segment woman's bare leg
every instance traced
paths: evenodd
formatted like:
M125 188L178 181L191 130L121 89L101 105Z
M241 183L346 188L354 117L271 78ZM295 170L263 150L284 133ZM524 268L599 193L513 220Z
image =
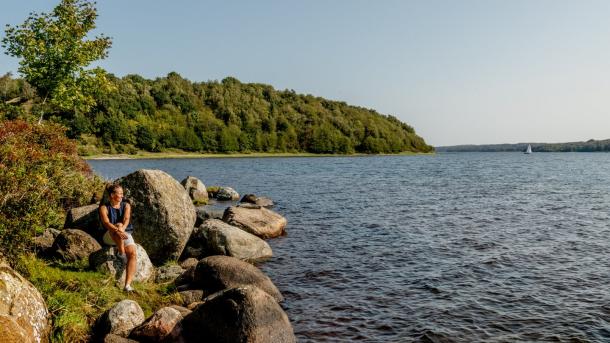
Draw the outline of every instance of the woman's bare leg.
M110 232L110 235L112 239L115 243L117 247L118 253L122 255L125 255L125 248L123 239L116 233L112 232Z
M132 244L124 248L126 252L128 263L127 261L126 273L125 286L127 286L131 284L134 275L136 270L137 256L136 249L136 245Z

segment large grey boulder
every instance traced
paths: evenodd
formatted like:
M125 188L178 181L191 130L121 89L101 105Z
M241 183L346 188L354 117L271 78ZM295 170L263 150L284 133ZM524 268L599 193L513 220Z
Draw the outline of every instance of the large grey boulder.
M37 289L28 281L4 262L0 260L0 342L10 342L14 339L15 342L48 342L50 329L49 313L43 298Z
M142 169L130 174L117 180L123 187L125 195L130 201L133 209L132 222L134 226L133 238L142 245L155 265L161 265L170 260L177 260L181 254L191 234L196 218L195 208L188 194L182 185L165 172L158 170L146 170Z
M217 219L211 219L206 221L198 228L205 240L206 252L207 255L224 255L233 257L250 262L258 262L267 260L273 256L272 251L269 245L263 240L241 229Z
M130 339L113 334L109 334L104 337L103 343L139 343L138 341Z
M207 294L211 294L224 289L252 285L256 286L268 293L279 302L283 301L283 297L279 291L269 278L261 271L257 267L233 257L217 255L208 257L200 260L196 267L193 280L194 288L203 290Z
M92 204L90 205L73 208L67 211L66 219L64 224L64 228L78 228L90 233L90 230L95 230L100 226L98 210L99 206L98 204Z
M189 176L183 180L182 180L181 184L182 184L192 200L196 204L206 204L208 201L208 193L205 186L202 181L193 176Z
M163 307L157 311L143 323L137 327L133 329L129 337L141 342L181 342L181 325L180 323L183 318L181 312L171 307Z
M113 334L123 337L127 337L132 330L144 322L145 318L143 311L137 302L127 299L119 302L112 307L102 315L98 322L97 327L98 334L102 337L106 336L108 334Z
M94 270L108 274L115 278L119 284L123 284L125 282L126 272L126 266L117 255L117 248L113 246L114 247L105 247L95 252L89 256L89 265ZM144 282L151 280L155 273L155 269L146 252L142 246L136 243L136 251L137 257L136 270L133 281Z
M57 236L50 250L52 254L66 262L73 262L85 259L91 254L101 249L102 248L96 239L84 231L76 229L65 229Z
M247 232L262 238L271 238L280 236L285 234L285 228L287 224L286 218L271 210L255 205L250 205L248 206L232 206L226 209L222 220Z
M179 292L180 296L182 300L182 305L186 306L187 307L191 304L195 302L198 302L203 300L205 295L204 291L200 290L185 290L187 291L183 291Z
M217 193L216 194L216 198L221 201L238 200L239 200L240 196L233 188L229 187L220 187Z
M183 336L186 342L199 342L202 336L210 342L274 343L291 343L296 341L292 327L286 314L274 299L264 291L254 286L245 286L247 287L234 288L222 291L212 295L194 309L192 313L186 316L182 322Z

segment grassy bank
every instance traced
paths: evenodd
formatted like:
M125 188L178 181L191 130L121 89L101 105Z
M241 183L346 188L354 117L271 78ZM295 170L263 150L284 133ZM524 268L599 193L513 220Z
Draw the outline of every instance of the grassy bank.
M155 311L164 306L174 303L180 303L178 294L173 291L173 287L169 285L160 285L152 283L135 283L136 293L126 294L116 285L114 278L104 274L88 270L86 261L73 264L63 264L43 260L31 255L26 254L21 257L17 267L18 271L34 284L43 296L51 314L52 324L51 342L85 342L90 340L91 327L104 311L116 303L127 298L136 301L142 308L147 318Z
M174 151L169 151L165 152L139 152L135 154L98 154L87 156L83 156L83 158L88 160L103 159L154 159L177 158L262 158L285 157L353 157L376 156L396 156L427 155L432 155L435 153L421 153L405 152L397 154L380 154L376 155L368 154L325 154L303 153L232 153L224 154L202 153L197 153Z

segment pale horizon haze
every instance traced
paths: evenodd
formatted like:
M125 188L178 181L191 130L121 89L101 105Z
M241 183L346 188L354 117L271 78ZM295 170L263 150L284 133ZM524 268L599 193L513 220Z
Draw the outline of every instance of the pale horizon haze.
M173 71L192 81L220 80L230 75L242 81L269 84L278 89L294 89L297 93L310 94L376 110L381 113L393 115L412 126L430 145L482 144L585 141L591 139L610 139L610 1L521 0L503 1L371 1L346 0L326 1L184 1L102 0L97 3L99 17L94 34L102 33L114 39L108 58L98 64L114 75L138 74L147 78L162 77ZM3 37L5 24L21 24L31 12L49 12L60 0L3 0L0 15ZM6 55L0 54L0 75L10 71L17 76L18 60Z

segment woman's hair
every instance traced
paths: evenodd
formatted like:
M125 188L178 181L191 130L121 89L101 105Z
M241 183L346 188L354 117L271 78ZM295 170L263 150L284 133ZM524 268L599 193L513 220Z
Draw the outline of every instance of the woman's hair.
M115 192L118 189L123 187L120 184L116 183L111 183L106 187L106 191L108 195L109 195Z
M112 193L116 192L117 188L118 189L123 187L120 184L116 183L109 183L105 188L104 194L103 194L99 204L100 208L101 207L105 205L109 202L109 198Z

